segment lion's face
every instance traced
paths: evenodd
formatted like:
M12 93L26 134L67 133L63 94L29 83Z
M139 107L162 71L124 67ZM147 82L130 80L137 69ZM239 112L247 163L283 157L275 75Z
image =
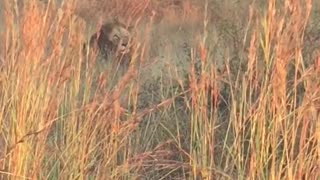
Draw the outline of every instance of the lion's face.
M124 54L128 53L130 48L129 46L129 42L131 38L131 34L130 33L124 26L120 24L116 24L112 29L108 35L108 41L112 43L113 49L116 53L119 53ZM107 46L106 48L108 48Z
M114 53L116 55L123 55L129 53L130 49L130 46L131 34L124 24L123 24L118 21L113 21L108 23L107 23L102 26L99 31L92 36L90 41L91 45L97 43L98 46L100 51L104 54Z

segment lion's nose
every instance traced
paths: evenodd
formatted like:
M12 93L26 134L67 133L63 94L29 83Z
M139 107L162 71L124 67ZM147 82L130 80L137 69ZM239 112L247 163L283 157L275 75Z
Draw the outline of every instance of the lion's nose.
M126 47L128 46L129 38L130 37L125 37L122 39L121 46Z
M121 45L125 47L127 47L128 43L129 42L123 42Z

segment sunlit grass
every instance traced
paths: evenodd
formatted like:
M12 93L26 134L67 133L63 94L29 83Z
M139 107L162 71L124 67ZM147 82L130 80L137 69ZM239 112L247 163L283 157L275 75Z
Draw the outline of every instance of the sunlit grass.
M262 12L255 11L255 3L250 7L241 47L246 50L245 56L239 58L242 62L233 62L232 55L227 50L223 59L217 59L215 55L210 18L210 1L204 1L202 14L195 13L190 2L183 4L184 24L188 16L196 16L189 22L193 24L200 15L203 19L194 38L195 42L187 50L190 62L187 72L183 76L179 70L179 64L169 62L176 57L166 54L165 66L151 84L144 81L156 67L151 53L161 49L151 49L153 43L157 43L151 35L157 14L142 18L141 9L148 9L149 1L143 7L139 2L133 19L138 38L133 51L131 64L121 72L110 64L97 60L97 53L83 49L83 44L88 38L85 29L86 24L73 16L74 4L66 1L63 8L58 10L56 3L50 2L47 6L34 0L26 2L24 8L17 8L14 1L5 0L6 9L5 13L6 29L1 38L0 107L0 178L17 179L221 179L318 179L320 158L319 142L320 138L319 104L320 100L320 66L319 55L314 59L304 59L303 53L309 49L304 47L304 37L312 6L312 1L295 1L280 3L270 0ZM163 52L180 51L169 44L163 46ZM178 24L179 19L173 11L169 23ZM139 24L144 24L143 34L139 34Z

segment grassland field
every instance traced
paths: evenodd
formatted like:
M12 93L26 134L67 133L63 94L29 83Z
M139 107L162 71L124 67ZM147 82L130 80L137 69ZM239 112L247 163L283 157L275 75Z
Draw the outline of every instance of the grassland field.
M258 0L246 1L224 0L28 0L0 0L0 179L50 179L101 180L116 179L126 180L137 179L154 180L179 179L197 180L236 179L281 180L320 180L320 0ZM130 64L122 66L113 58L103 59L95 51L83 48L102 23L106 23L116 16L126 25L132 26L132 47Z

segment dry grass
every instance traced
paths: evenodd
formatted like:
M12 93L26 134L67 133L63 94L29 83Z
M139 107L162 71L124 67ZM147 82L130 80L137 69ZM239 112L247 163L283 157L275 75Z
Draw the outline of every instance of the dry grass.
M10 0L5 0L5 29L1 35L0 58L0 171L1 179L319 179L320 175L320 56L317 47L310 47L310 39L317 39L314 35L320 32L310 29L311 23L319 21L312 11L315 5L309 0L286 1L282 3L272 0L265 4L258 2L249 6L242 4L245 9L235 17L227 13L214 11L216 6L232 8L233 4L219 3L213 0L199 1L111 1L98 7L98 1L79 1L78 6L71 1L64 1L61 10L55 0L46 5L35 0L25 1L23 8ZM99 59L95 52L83 52L83 44L88 38L85 21L89 24L118 14L127 22L135 25L137 41L130 66L122 71ZM74 12L85 20L81 22L74 18ZM100 14L107 8L109 14ZM239 23L240 19L247 24Z

